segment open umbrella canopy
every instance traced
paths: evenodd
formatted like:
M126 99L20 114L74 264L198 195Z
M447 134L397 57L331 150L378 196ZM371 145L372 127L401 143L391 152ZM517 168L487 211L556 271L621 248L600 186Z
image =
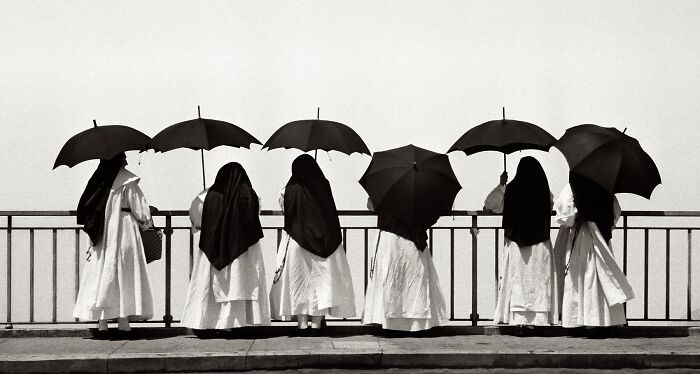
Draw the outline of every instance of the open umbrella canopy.
M242 147L249 148L252 143L259 144L262 143L249 133L236 125L223 121L211 119L201 118L200 108L198 105L198 118L174 124L162 130L148 143L148 147L160 152L164 152L180 148L187 148L200 151L202 167L202 171L203 187L206 188L205 172L204 167L204 155L203 150L209 150L222 145L234 147Z
M522 121L510 119L500 119L486 122L470 129L459 138L450 148L448 152L457 151L463 151L468 155L484 151L498 151L507 154L517 151L527 149L532 149L546 151L556 142L556 139L546 131L534 124Z
M644 151L637 140L612 127L603 127L591 124L585 124L569 128L555 145L565 157L571 171L587 177L600 185L611 193L633 193L649 199L653 190L661 181L658 169L651 157Z
M462 188L457 179L446 155L434 152L412 145L408 145L403 147L375 153L367 169L359 182L367 192L377 213L388 214L400 219L408 223L429 227L441 216L450 214L457 193Z
M64 145L60 151L56 159L53 167L54 169L61 165L72 167L84 161L94 159L110 159L120 153L131 150L146 150L150 137L137 130L127 126L121 125L113 125L97 126L96 121L93 120L94 127L81 132L70 138Z
M249 133L236 125L226 122L218 120L201 118L197 118L172 125L159 132L149 143L149 147L157 151L163 152L179 148L187 148L195 150L210 150L216 147L223 145L235 147L250 147L251 143L260 144L262 143Z
M284 125L271 135L263 147L268 149L281 148L292 148L299 149L305 152L318 149L328 151L335 150L349 155L355 152L371 155L371 154L366 144L361 138L353 129L346 125L338 122L318 119L311 119L307 120L300 120L291 122Z
M504 173L506 168L506 154L525 149L532 149L546 151L556 142L556 139L546 131L538 126L528 122L510 119L505 119L505 108L503 108L503 118L486 122L472 128L462 135L450 148L447 152L458 151L463 151L468 155L484 151L496 151L504 153Z

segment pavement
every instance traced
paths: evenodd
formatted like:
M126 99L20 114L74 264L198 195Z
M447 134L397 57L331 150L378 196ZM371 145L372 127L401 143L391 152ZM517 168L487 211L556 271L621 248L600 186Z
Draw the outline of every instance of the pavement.
M0 331L0 373L126 373L159 372L218 372L333 368L348 369L384 369L388 371L406 368L443 369L522 369L545 368L580 369L700 369L700 332L697 327L614 328L606 338L586 336L585 331L548 328L535 331L536 336L513 336L514 329L493 327L444 327L417 334L391 333L368 327L329 326L318 336L298 336L293 328L281 327L235 329L231 332L193 335L184 328L135 328L130 336L121 336L115 332L105 339L96 339L88 329L17 329Z

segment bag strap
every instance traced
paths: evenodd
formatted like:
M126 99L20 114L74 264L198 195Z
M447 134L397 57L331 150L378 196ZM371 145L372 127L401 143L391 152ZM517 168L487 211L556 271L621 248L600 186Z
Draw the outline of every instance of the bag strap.
M372 280L376 262L376 258L382 230L379 230L379 231L375 247L375 251L371 264L369 276Z
M281 277L282 272L286 263L286 259L290 240L290 236L288 235L286 244L285 248L285 252L282 261L280 265L276 271L273 280L273 284L277 283Z

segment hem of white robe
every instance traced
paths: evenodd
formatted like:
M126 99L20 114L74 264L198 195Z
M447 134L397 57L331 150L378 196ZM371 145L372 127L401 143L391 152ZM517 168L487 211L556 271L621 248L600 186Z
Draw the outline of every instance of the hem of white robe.
M547 311L543 312L529 311L511 311L508 315L496 316L494 318L494 324L521 325L548 326L556 324L558 317Z
M143 321L151 319L153 316L153 312L136 312L120 313L117 309L119 308L95 308L97 307L86 310L84 309L74 311L73 317L83 321L112 320L110 319L124 318L128 317L129 321Z
M288 251L288 256L278 283L273 283L270 288L270 310L272 318L284 321L288 321L299 315L320 316L329 316L339 318L351 318L357 315L354 299L354 293L351 275L344 250L341 243L334 253L329 256L327 260L344 262L346 266L338 266L342 274L336 274L332 276L345 281L339 282L333 291L332 299L317 300L317 292L313 289L309 289L306 297L302 297L300 302L295 303L285 298L292 293L288 291L291 286L289 279L290 257L289 252L296 251L291 256L297 255L312 261L316 256L299 245L285 233L280 244L279 251ZM285 252L278 252L277 267Z
M380 324L382 328L387 330L408 331L412 332L428 330L434 327L446 325L448 321L437 319L429 319L407 318L386 318L381 321L377 320L367 321L363 319L362 323L367 325L372 324Z
M179 324L184 327L197 330L216 329L227 329L244 327L249 326L267 326L271 325L269 313L263 310L268 305L263 305L257 300L234 300L225 302L216 303L219 309L219 313L216 319L212 319L205 321L201 313L198 314L190 312L184 313Z
M272 319L277 319L283 321L290 321L294 319L294 317L301 315L314 316L328 316L338 318L349 318L354 317L356 314L354 303L353 305L346 305L331 307L332 308L314 309L304 308L300 310L296 311L291 314L278 315L274 315Z

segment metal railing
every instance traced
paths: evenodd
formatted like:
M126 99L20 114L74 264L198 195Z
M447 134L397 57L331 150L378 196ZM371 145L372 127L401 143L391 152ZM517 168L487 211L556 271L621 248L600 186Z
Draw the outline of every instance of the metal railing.
M86 237L75 223L75 211L0 211L0 219L5 218L5 224L0 229L6 236L6 248L5 274L6 292L5 299L6 327L11 328L13 324L58 324L81 323L72 318L59 318L57 310L59 302L58 271L72 270L72 289L73 303L77 297L82 265L81 253L89 247ZM629 304L625 306L629 321L665 322L678 321L699 321L693 312L693 286L694 280L693 231L700 230L700 211L626 211L622 213L621 224L614 232L613 249L621 255L622 270L629 276L642 277L642 294L640 299L639 284L633 285L642 306L636 305L637 315L630 315ZM449 313L451 321L468 322L475 325L482 321L492 321L479 312L491 308L480 301L480 292L488 290L486 299L492 298L494 305L499 273L499 252L502 247L502 232L498 215L479 211L455 211L451 221L444 219L429 230L429 243L431 254L437 251L449 268ZM149 321L163 324L169 328L175 321L172 314L173 278L173 237L176 232L187 232L189 239L178 241L178 245L186 244L189 250L188 279L191 274L195 241L187 223L176 225L172 221L188 216L187 210L158 211L154 216L156 223L164 231L163 266L163 319ZM43 253L50 252L51 317L40 321L36 317L36 246L37 235L50 234L50 250L41 245ZM362 254L363 272L362 289L366 290L368 279L368 265L373 254L370 250L370 233L377 231L375 224L342 224L344 248L348 251L350 239L348 232L362 232L359 241L363 249ZM25 269L13 268L13 262L28 255L28 305L13 308L14 274ZM650 280L658 288L660 278L664 291L664 306L661 315L652 316L650 312L650 298ZM278 248L282 232L281 211L262 210L261 215L262 220L277 219L277 223L263 225L264 233L275 232ZM61 242L63 248L67 245L73 248L71 269L66 266L59 267L59 238L67 233L74 239ZM339 212L341 220L372 221L373 212L344 210ZM652 255L659 256L656 250L650 252L651 235L663 234L664 262L653 260ZM685 310L680 314L681 307L671 307L671 296L679 304L678 293L672 293L672 275L674 279L674 291L685 285ZM639 274L640 267L635 265L633 274L628 274L631 261L639 262L639 255L643 255L643 272ZM680 233L685 239L682 246L671 246L673 236ZM675 268L685 267L684 271L671 270L671 260L685 257ZM655 224L629 225L631 219L643 221L653 219ZM466 314L456 311L458 298L463 299L461 310L469 306ZM65 222L38 225L35 221L54 221L58 219ZM27 245L20 248L16 242L19 234ZM458 239L462 239L470 245L458 248ZM492 262L494 266L479 265L482 256L487 263ZM16 317L12 312L23 308L22 317ZM480 226L480 218L491 223ZM635 241L631 238L634 234L643 236ZM445 232L449 234L448 238L437 238ZM683 257L675 256L676 252L685 252ZM456 277L464 275L458 286ZM449 246L449 261L444 251ZM438 240L446 245L432 245ZM18 219L31 222L18 224ZM557 235L552 231L552 244ZM685 281L677 279L684 273ZM442 278L445 272L438 271Z

